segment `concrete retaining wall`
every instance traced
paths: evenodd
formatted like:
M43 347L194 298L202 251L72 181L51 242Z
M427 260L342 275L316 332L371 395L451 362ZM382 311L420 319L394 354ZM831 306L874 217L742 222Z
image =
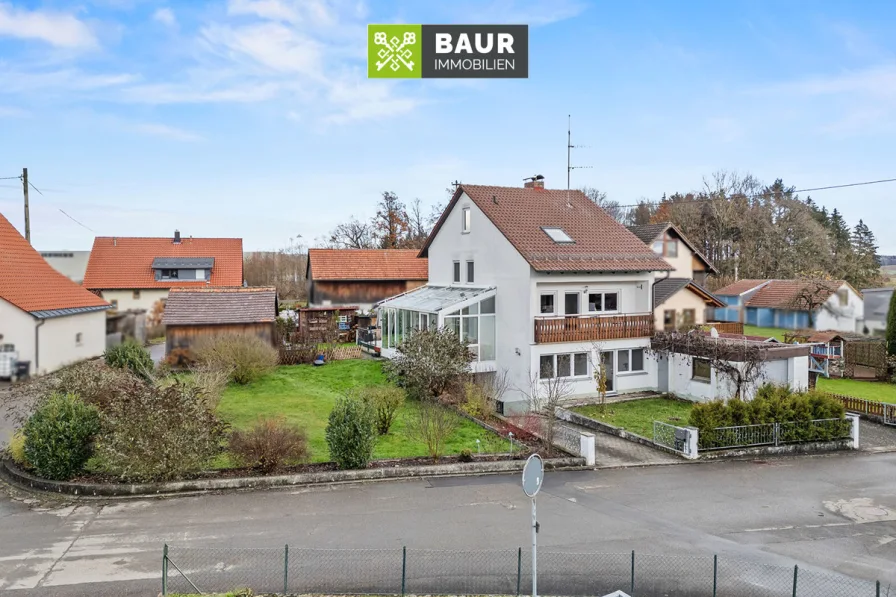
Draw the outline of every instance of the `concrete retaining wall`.
M708 460L724 458L735 458L748 456L809 454L841 450L852 450L852 439L844 439L831 441L781 445L782 446L760 446L748 448L739 448L723 450L700 450L699 455L699 460Z
M12 462L5 459L0 465L0 473L14 484L31 489L81 496L112 497L161 495L174 493L245 489L258 489L287 486L298 486L334 483L356 482L441 476L472 475L506 473L521 471L526 461L518 460L389 467L359 470L330 471L259 477L199 479L180 481L141 484L107 483L83 483L55 481L38 478L21 469ZM544 460L546 469L580 468L586 464L584 458L556 458Z

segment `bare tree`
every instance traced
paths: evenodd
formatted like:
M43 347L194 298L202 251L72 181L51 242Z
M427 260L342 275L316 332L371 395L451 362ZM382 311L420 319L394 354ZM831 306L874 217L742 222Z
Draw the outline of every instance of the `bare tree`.
M592 347L588 357L591 362L592 370L592 375L595 381L598 397L598 404L601 412L605 412L608 387L607 371L607 367L603 357L604 353L602 344L597 342L592 342Z
M590 200L605 211L609 215L617 221L623 223L626 217L625 209L620 206L619 202L615 201L609 200L606 193L595 188L586 186L580 189L586 196Z
M430 457L435 461L444 454L446 444L459 425L459 418L457 414L434 399L422 399L417 410L408 420L407 431L410 437L425 444Z
M289 243L283 248L277 251L265 251L246 253L244 257L243 273L246 283L251 286L273 286L277 289L278 295L281 299L304 299L307 294L305 282L305 275L307 260L307 250L298 237L289 238Z
M394 192L383 192L382 197L377 207L377 211L373 221L373 225L379 242L379 247L383 249L391 249L400 248L409 233L409 225L406 207Z
M424 214L421 200L417 197L411 204L407 214L408 220L408 236L402 245L406 248L422 248L428 237L431 226L428 216Z
M793 309L808 312L809 327L814 329L815 323L815 315L816 311L823 307L827 307L827 302L833 292L837 291L837 284L829 280L821 279L800 279L801 286L790 300L789 306Z
M768 347L759 342L742 340L732 340L707 336L698 331L683 333L673 332L659 332L652 338L650 352L657 356L670 357L674 355L682 355L691 362L695 359L703 359L707 361L710 368L729 381L735 389L734 399L745 399L747 389L754 386L765 377L765 365Z
M376 241L371 223L362 222L353 216L349 220L336 226L330 233L327 245L333 248L367 249L376 247Z
M542 375L531 375L528 388L523 392L527 398L528 408L538 420L538 432L548 453L553 453L557 430L556 409L572 393L572 384L565 378L551 375L546 377L541 376L551 372L542 372Z

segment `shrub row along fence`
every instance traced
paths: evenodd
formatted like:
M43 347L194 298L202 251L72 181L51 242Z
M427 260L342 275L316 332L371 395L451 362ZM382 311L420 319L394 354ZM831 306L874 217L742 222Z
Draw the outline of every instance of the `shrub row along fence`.
M867 400L855 397L831 393L826 393L830 396L840 401L848 411L878 419L885 424L892 425L896 425L896 404L887 403Z
M229 548L185 548L165 545L162 574L162 594L224 592L247 587L258 593L321 594L432 595L529 595L531 588L530 554L522 549L487 551L449 551L410 549L358 550L277 548L267 549ZM827 572L769 565L719 556L647 555L637 553L574 553L538 551L538 588L540 594L573 596L604 595L621 589L634 597L816 597L877 597L890 594L888 585Z
M853 419L844 419L836 418L774 423L720 427L709 430L700 431L692 427L680 427L657 421L654 422L654 443L675 450L690 458L696 458L699 450L717 450L769 446L779 446L788 444L824 442L853 439ZM696 450L693 442L696 436Z

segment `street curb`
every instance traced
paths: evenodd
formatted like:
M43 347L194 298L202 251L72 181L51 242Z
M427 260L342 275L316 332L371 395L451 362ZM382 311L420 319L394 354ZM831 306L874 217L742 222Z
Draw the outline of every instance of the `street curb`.
M264 489L282 487L309 487L342 483L395 480L404 480L431 477L466 476L508 473L522 471L525 460L442 464L341 471L331 471L285 475L216 479L205 479L139 484L111 483L82 483L47 480L29 474L7 459L0 462L0 473L8 482L25 489L87 497L156 497L165 495L247 489ZM579 470L585 467L583 458L554 458L545 460L545 468L551 470Z

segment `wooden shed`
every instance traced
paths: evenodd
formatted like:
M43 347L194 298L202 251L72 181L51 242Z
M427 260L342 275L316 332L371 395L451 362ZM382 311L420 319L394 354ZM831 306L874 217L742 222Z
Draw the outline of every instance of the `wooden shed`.
M205 288L171 288L165 308L163 322L166 327L166 355L175 349L191 349L197 341L211 336L234 333L256 336L273 345L275 341L274 331L277 314L277 293L273 287L238 287L220 288L209 287Z
M373 305L383 300L426 284L428 277L428 260L418 256L419 250L385 249L309 249L306 275L308 286L309 306L316 307L354 305L363 310L370 310Z
M302 308L298 310L297 330L300 336L316 342L328 342L334 339L339 342L350 342L355 340L353 331L357 326L356 316L357 306L352 305L337 307L318 307Z

